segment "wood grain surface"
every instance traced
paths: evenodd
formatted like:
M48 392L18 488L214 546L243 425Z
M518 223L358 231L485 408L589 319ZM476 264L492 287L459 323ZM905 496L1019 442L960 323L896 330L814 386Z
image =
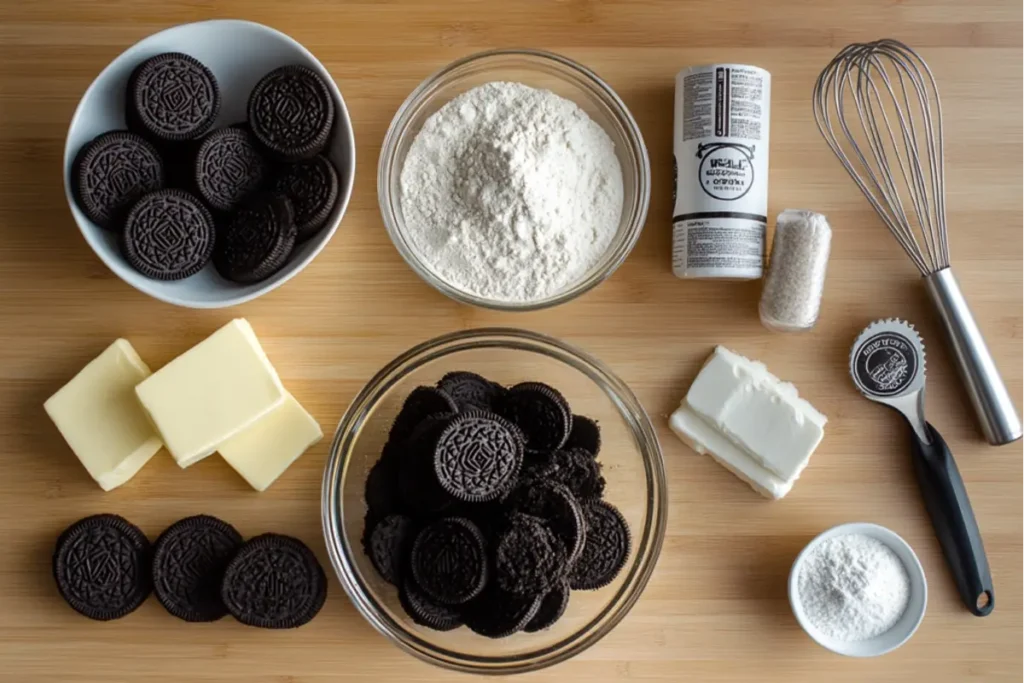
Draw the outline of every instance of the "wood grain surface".
M1019 409L1022 390L1022 12L1019 0L707 1L642 0L541 2L266 0L134 2L50 0L0 3L0 647L0 680L22 683L103 681L293 683L320 681L448 681L457 677L403 655L361 619L332 575L328 603L314 623L293 632L263 632L228 621L192 626L169 617L154 599L120 622L90 623L67 608L56 594L48 565L55 537L71 520L100 511L120 512L153 536L179 517L206 511L232 521L246 536L268 530L298 535L328 564L320 527L320 481L328 444L315 446L266 493L257 494L216 457L184 471L160 453L126 486L105 494L90 480L41 410L43 401L115 337L126 336L152 366L158 367L236 315L250 319L286 384L330 433L352 397L380 366L414 343L451 330L488 325L524 327L560 337L602 358L635 389L657 427L669 478L670 520L661 559L643 598L615 631L577 659L521 680L656 681L1020 681L1022 662L1022 444L991 448L982 441L917 275L818 136L811 115L809 92L818 70L845 43L891 35L919 47L935 71L944 96L950 238L955 269ZM214 17L246 18L274 26L302 42L323 61L343 91L353 119L359 158L353 200L336 237L306 271L273 294L232 310L190 311L151 300L120 281L92 254L70 218L61 187L61 149L72 110L94 76L129 44L163 27ZM581 61L606 79L633 111L649 147L654 183L645 234L623 267L597 290L555 310L515 315L477 310L449 301L415 277L390 243L379 216L374 179L379 150L389 120L408 93L432 71L475 50L515 46L547 48ZM670 271L671 144L674 74L684 66L715 61L756 63L773 73L770 215L790 206L827 212L836 233L821 322L808 335L784 336L763 330L755 312L760 285L676 280ZM820 530L846 521L874 521L896 530L916 548L931 583L927 617L913 640L896 653L866 662L841 658L818 648L796 625L786 600L786 577L795 554ZM845 373L848 348L865 322L882 316L903 316L918 325L928 346L928 414L956 455L984 536L996 586L997 608L990 618L976 619L962 609L916 489L903 425L896 415L859 397ZM830 417L826 438L790 497L769 504L709 459L695 455L672 436L665 423L703 359L716 342L764 361Z

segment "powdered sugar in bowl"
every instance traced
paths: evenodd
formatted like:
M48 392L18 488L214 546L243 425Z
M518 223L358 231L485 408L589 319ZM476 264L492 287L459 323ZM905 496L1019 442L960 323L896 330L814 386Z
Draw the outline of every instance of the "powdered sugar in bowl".
M503 310L534 310L567 302L603 281L624 261L639 237L646 218L650 191L650 165L641 132L621 100L603 80L581 65L555 54L529 50L502 50L476 54L452 63L423 82L400 107L384 140L378 171L378 195L384 223L398 251L417 274L444 294L460 302Z
M887 653L903 645L914 633L923 619L927 602L927 584L922 566L910 546L895 532L875 524L849 523L827 530L811 541L794 562L789 579L789 601L798 623L818 644L838 654L855 657L873 657Z

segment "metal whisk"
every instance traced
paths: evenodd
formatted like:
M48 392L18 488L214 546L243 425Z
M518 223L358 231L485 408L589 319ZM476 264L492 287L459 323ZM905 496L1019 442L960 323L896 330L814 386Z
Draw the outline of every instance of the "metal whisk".
M941 318L957 361L957 365L987 440L994 445L1009 443L1021 437L1021 422L973 316L950 269L946 219L942 116L937 84L927 64L916 52L901 42L887 39L850 45L839 52L818 77L813 93L814 118L825 140L919 271Z

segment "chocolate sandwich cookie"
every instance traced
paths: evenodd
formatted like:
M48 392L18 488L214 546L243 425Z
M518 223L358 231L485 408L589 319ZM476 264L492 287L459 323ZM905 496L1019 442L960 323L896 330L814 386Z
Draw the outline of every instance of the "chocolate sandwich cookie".
M197 515L180 520L166 529L155 542L153 564L153 585L157 598L169 613L188 622L210 622L221 618L228 613L220 594L224 571L243 543L242 536L230 524L209 515Z
M511 489L518 476L523 457L523 446L515 432L515 427L497 415L473 408L454 417L438 439L434 453L434 467L438 482L454 498L468 502L484 502L495 499Z
M523 629L526 633L531 633L546 629L555 623L565 614L570 598L570 587L567 580L562 579L550 590L543 596L536 614Z
M543 595L527 596L506 593L492 583L482 595L467 606L464 616L466 625L475 633L493 639L508 637L523 630L538 613L543 599Z
M402 447L402 454L398 474L398 489L403 509L422 518L429 518L443 511L452 505L454 499L440 484L435 473L434 454L438 440L453 416L450 412L430 416L421 421Z
M454 605L465 603L480 594L488 580L488 563L484 538L478 528L466 519L449 517L437 521L424 528L416 537L411 551L410 566L412 577L429 597L443 604Z
M400 463L400 456L398 444L388 442L384 448L379 459L371 468L367 476L364 489L364 493L368 511L377 519L381 519L398 511L400 506L398 498L398 478Z
M495 582L504 592L520 595L542 595L552 588L563 575L566 565L566 553L564 545L543 521L538 518L523 514L515 514L511 519L508 527L497 540L494 561Z
M556 450L544 459L531 461L526 476L542 481L560 483L567 487L575 497L581 500L603 495L606 483L601 473L602 465L587 451L581 448Z
M567 440L563 448L569 449L574 448L581 448L585 450L593 457L597 457L600 451L601 443L600 427L596 421L588 417L574 414L572 418L572 426Z
M121 251L128 263L137 271L149 278L166 281L184 279L197 273L210 261L215 246L215 228L212 216L199 199L189 193L174 189L166 189L147 194L137 201L128 214L120 240Z
M125 131L114 131L97 136L80 150L74 162L71 178L72 190L79 207L91 221L106 229L119 231L131 206L144 194L164 188L166 178L163 163L159 153L155 147L139 135Z
M515 510L542 519L561 541L566 551L566 567L572 567L580 556L586 537L586 526L581 506L575 497L567 487L556 482L534 481L518 487L509 500L509 506Z
M279 271L286 263L295 245L296 233L291 202L280 194L254 198L234 213L219 233L213 260L216 269L225 279L242 284L250 284L262 281Z
M335 119L335 106L329 87L316 72L304 66L292 65L275 69L262 78L252 90L248 103L248 121L255 137L275 157L283 161L296 161L310 158L321 152L328 143Z
M257 148L254 138L245 130L228 127L211 132L198 147L194 165L195 185L203 199L214 209L225 212L233 210L247 197L261 186L270 175L270 166Z
M229 613L244 624L268 629L285 629L301 626L313 619L325 603L327 590L326 577L316 557L304 543L292 537L269 533L252 538L243 545L225 571L221 588L221 597Z
M519 427L525 436L527 452L533 454L544 454L562 448L571 429L571 413L568 404L562 395L550 386L539 382L527 382L516 385L509 389L502 403L504 415Z
M367 546L368 554L374 566L382 578L392 584L399 585L402 572L412 539L413 522L405 515L390 515L376 523L369 535Z
M74 610L91 619L104 621L120 618L137 609L144 601L152 589L151 572L151 548L148 540L141 530L120 516L109 514L101 514L84 518L67 528L58 539L53 558L52 567L58 590L64 599Z
M437 386L451 396L461 410L469 408L477 408L493 412L500 407L500 401L506 391L503 387L475 373L464 371L454 371L443 376Z
M297 231L297 241L301 243L316 234L326 223L339 197L340 184L338 174L330 159L322 155L318 155L313 158L285 166L276 177L271 186L272 191L287 196L293 204Z
M407 576L402 582L399 592L399 601L404 610L412 619L414 623L439 631L450 631L462 625L463 621L460 611L456 608L441 604L433 600L422 591L412 578Z
M631 537L627 523L617 508L602 500L592 499L581 504L587 526L586 541L579 559L568 574L572 589L589 590L601 588L611 583L624 566L631 548Z
M432 415L446 413L456 413L458 408L452 398L444 391L434 387L426 386L421 386L412 390L404 402L390 429L389 436L389 442L399 443L407 439L421 421Z
M127 98L129 107L127 117L130 126L139 128L144 135L163 142L171 142L196 139L212 128L220 109L221 98L218 85L211 71L194 57L181 53L164 53L150 58L138 66L129 79Z

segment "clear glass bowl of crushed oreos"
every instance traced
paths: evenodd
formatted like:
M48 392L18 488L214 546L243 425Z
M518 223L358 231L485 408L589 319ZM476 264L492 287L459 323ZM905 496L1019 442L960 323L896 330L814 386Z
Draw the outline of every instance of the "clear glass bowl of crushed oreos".
M331 562L353 604L372 626L405 651L437 666L474 673L509 674L537 670L573 657L600 640L622 620L641 595L657 561L665 533L667 499L665 475L660 447L652 424L631 389L598 360L556 339L516 329L478 329L447 334L416 346L386 365L357 395L338 426L325 471L322 495L323 528ZM505 387L525 382L543 382L562 394L574 414L588 416L600 425L599 461L605 484L602 498L621 512L632 538L626 561L610 583L596 590L572 590L565 613L551 627L531 633L521 631L504 638L487 638L464 626L442 632L416 624L401 605L398 587L383 579L364 549L364 531L368 509L365 493L368 476L382 454L394 422L410 392L417 387L432 386L453 371L473 372Z
M650 192L650 165L642 134L624 103L608 84L587 68L560 55L534 50L497 50L480 53L455 61L423 81L399 108L384 139L378 166L378 197L383 220L392 242L409 266L426 282L449 297L460 302L500 310L518 311L542 309L570 301L604 281L622 264L640 236L647 214ZM610 137L622 176L622 209L611 237L606 230L594 240L603 246L598 252L588 254L586 269L567 268L556 287L537 287L537 296L515 297L492 295L451 280L420 248L403 211L402 173L414 141L430 117L455 98L485 84L516 83L552 93L575 104ZM560 239L548 245L538 242L541 257L567 247ZM528 282L536 282L533 272L521 276Z

